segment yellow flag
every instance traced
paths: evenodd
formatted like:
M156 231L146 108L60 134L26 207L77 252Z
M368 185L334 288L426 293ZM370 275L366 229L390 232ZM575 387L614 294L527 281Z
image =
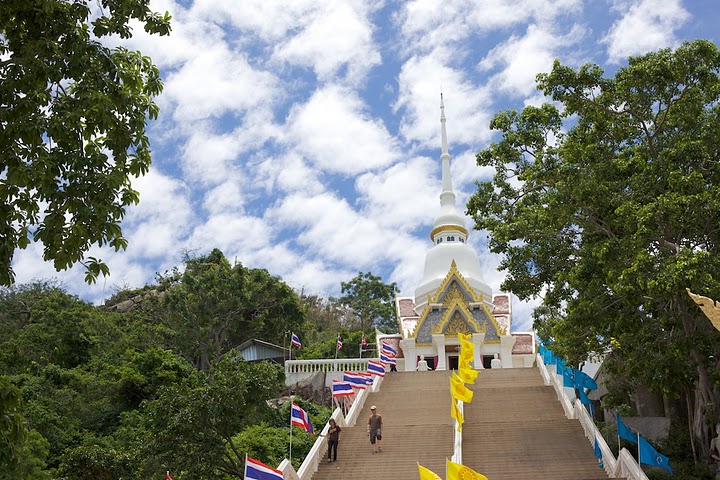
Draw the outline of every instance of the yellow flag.
M451 394L454 399L463 401L467 403L471 402L473 397L474 393L465 386L460 378L458 377L456 372L453 373L450 379L450 384Z
M457 429L460 433L462 430L462 426L464 422L464 418L462 413L459 408L455 399L451 399L451 417L455 419L458 423Z
M486 476L478 473L466 466L447 460L447 480L488 480Z
M439 476L430 470L418 464L419 476L420 480L442 480Z
M471 368L467 366L461 366L458 371L458 375L461 380L465 383L475 384L475 379L479 376L479 371Z

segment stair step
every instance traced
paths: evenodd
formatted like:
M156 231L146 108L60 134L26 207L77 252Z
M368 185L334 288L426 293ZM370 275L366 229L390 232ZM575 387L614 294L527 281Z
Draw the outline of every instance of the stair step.
M482 370L474 385L467 385L474 393L473 402L464 405L465 419L463 430L463 463L492 480L534 480L541 478L556 480L608 480L605 472L598 468L592 445L585 437L579 422L566 419L553 389L544 385L539 370L532 368ZM445 371L389 373L384 379L381 389L367 398L356 426L343 428L338 449L338 463L321 463L312 480L349 480L376 479L381 476L394 480L417 480L419 464L445 478L445 461L453 455L453 422L450 416L449 372ZM381 453L373 454L365 431L371 405L376 405L384 421Z

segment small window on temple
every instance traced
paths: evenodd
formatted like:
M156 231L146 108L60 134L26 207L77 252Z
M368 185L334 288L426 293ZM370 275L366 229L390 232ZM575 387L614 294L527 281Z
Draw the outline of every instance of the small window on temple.
M459 238L460 242L464 243L465 241L466 240L462 237Z

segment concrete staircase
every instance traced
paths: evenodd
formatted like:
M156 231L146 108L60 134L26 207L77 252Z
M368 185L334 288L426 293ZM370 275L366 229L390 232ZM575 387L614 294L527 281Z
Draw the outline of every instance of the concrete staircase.
M475 384L467 386L475 392L473 402L464 405L465 422L463 430L463 464L486 476L491 480L535 480L539 478L557 480L607 480L608 476L599 466L592 446L586 438L578 421L567 419L552 387L543 385L542 378L538 370L534 368L482 370Z
M566 419L552 387L544 386L539 371L533 368L521 369L482 370L475 385L467 385L476 393L472 402L465 405L465 424L463 430L463 463L492 480L525 480L541 478L551 480L608 480L605 472L598 468L592 446L584 436L580 424L575 420ZM453 428L450 413L449 371L387 373L379 392L369 395L356 426L344 428L340 438L337 463L322 463L312 480L362 479L418 480L418 463L445 478L445 460L453 455ZM384 420L382 453L373 454L365 431L371 405L376 405Z
M338 461L334 463L321 463L317 473L313 476L313 480L356 480L361 479L418 480L417 462L444 477L445 460L453 455L453 430L450 414L449 371L438 372L388 372L379 391L368 396L355 427L347 427L342 430L338 450ZM371 405L376 405L379 413L383 418L381 453L373 454L366 432Z

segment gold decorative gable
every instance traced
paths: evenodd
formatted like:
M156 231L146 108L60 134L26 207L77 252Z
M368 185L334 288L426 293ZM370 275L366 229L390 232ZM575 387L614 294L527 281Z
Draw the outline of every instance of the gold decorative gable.
M498 343L500 336L505 334L494 318L487 304L482 301L482 297L476 293L458 270L454 260L446 277L434 293L429 298L428 304L418 321L412 334L416 341L417 345L432 345L432 334L442 334L455 337L459 333L486 333L485 343Z

